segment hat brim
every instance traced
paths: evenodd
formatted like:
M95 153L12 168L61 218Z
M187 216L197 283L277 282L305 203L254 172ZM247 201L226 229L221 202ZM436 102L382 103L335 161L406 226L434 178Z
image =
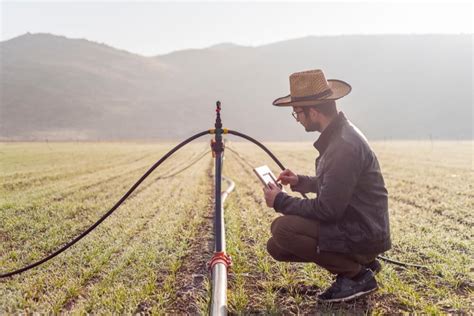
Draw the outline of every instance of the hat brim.
M312 100L296 101L292 101L291 95L284 96L274 100L272 104L275 106L311 106L320 104L324 103L328 101L333 101L341 98L345 96L351 92L352 88L349 84L341 80L333 79L329 79L328 82L329 88L331 89L332 93L326 97L322 98L316 98Z

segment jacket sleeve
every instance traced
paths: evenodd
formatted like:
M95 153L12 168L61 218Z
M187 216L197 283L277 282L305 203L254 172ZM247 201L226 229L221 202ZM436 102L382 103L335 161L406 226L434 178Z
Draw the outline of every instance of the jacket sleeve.
M344 214L356 186L363 167L363 156L361 152L349 144L343 143L331 156L327 157L326 164L321 177L322 182L319 196L313 199L303 199L289 196L285 193L281 192L276 196L274 203L274 209L278 212L288 215L297 215L314 219L324 222L334 222L341 218Z
M290 186L292 191L296 192L305 193L311 192L315 193L316 191L316 177L312 177L298 174L298 182L296 185L292 185Z

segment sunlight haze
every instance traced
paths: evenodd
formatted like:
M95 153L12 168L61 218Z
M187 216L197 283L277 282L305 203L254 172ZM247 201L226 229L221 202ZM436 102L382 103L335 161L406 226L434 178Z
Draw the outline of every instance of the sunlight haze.
M228 42L245 46L257 46L284 40L313 35L374 34L472 34L472 5L468 3L331 3L324 2L315 3L223 2L219 3L205 2L180 3L146 2L2 2L1 7L2 24L1 37L2 41L28 33L49 33L74 38L84 38L146 56L158 55L189 48L201 48Z

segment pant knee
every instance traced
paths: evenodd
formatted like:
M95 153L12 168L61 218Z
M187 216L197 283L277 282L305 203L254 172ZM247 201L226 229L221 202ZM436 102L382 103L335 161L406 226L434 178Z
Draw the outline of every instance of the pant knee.
M288 244L292 242L297 234L292 226L292 222L290 216L281 216L275 220L272 224L271 231L272 231L272 235L277 244L283 247L288 247Z
M272 236L276 238L277 240L281 240L290 238L294 233L291 220L292 220L291 216L280 216L274 220L271 226L271 230Z
M267 251L273 259L274 259L278 261L285 261L286 256L282 253L283 251L275 242L274 238L272 236L267 242L266 248L267 246Z
M271 234L274 235L275 233L275 231L280 224L282 220L283 216L280 216L273 220L273 222L271 224L270 231L271 229Z
M272 236L271 238L269 238L266 245L267 251L275 260L276 251L274 243Z

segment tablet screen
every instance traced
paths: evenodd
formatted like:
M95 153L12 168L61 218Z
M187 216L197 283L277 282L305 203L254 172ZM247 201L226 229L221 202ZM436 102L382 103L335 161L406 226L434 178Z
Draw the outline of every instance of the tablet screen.
M265 183L267 184L271 182L274 182L272 183L276 184L270 173L266 173L262 174L262 177Z
M268 166L264 165L265 166L258 167L254 169L255 174L256 174L264 185L267 185L271 182L278 186L277 182L276 184L276 179L272 172L271 171Z

